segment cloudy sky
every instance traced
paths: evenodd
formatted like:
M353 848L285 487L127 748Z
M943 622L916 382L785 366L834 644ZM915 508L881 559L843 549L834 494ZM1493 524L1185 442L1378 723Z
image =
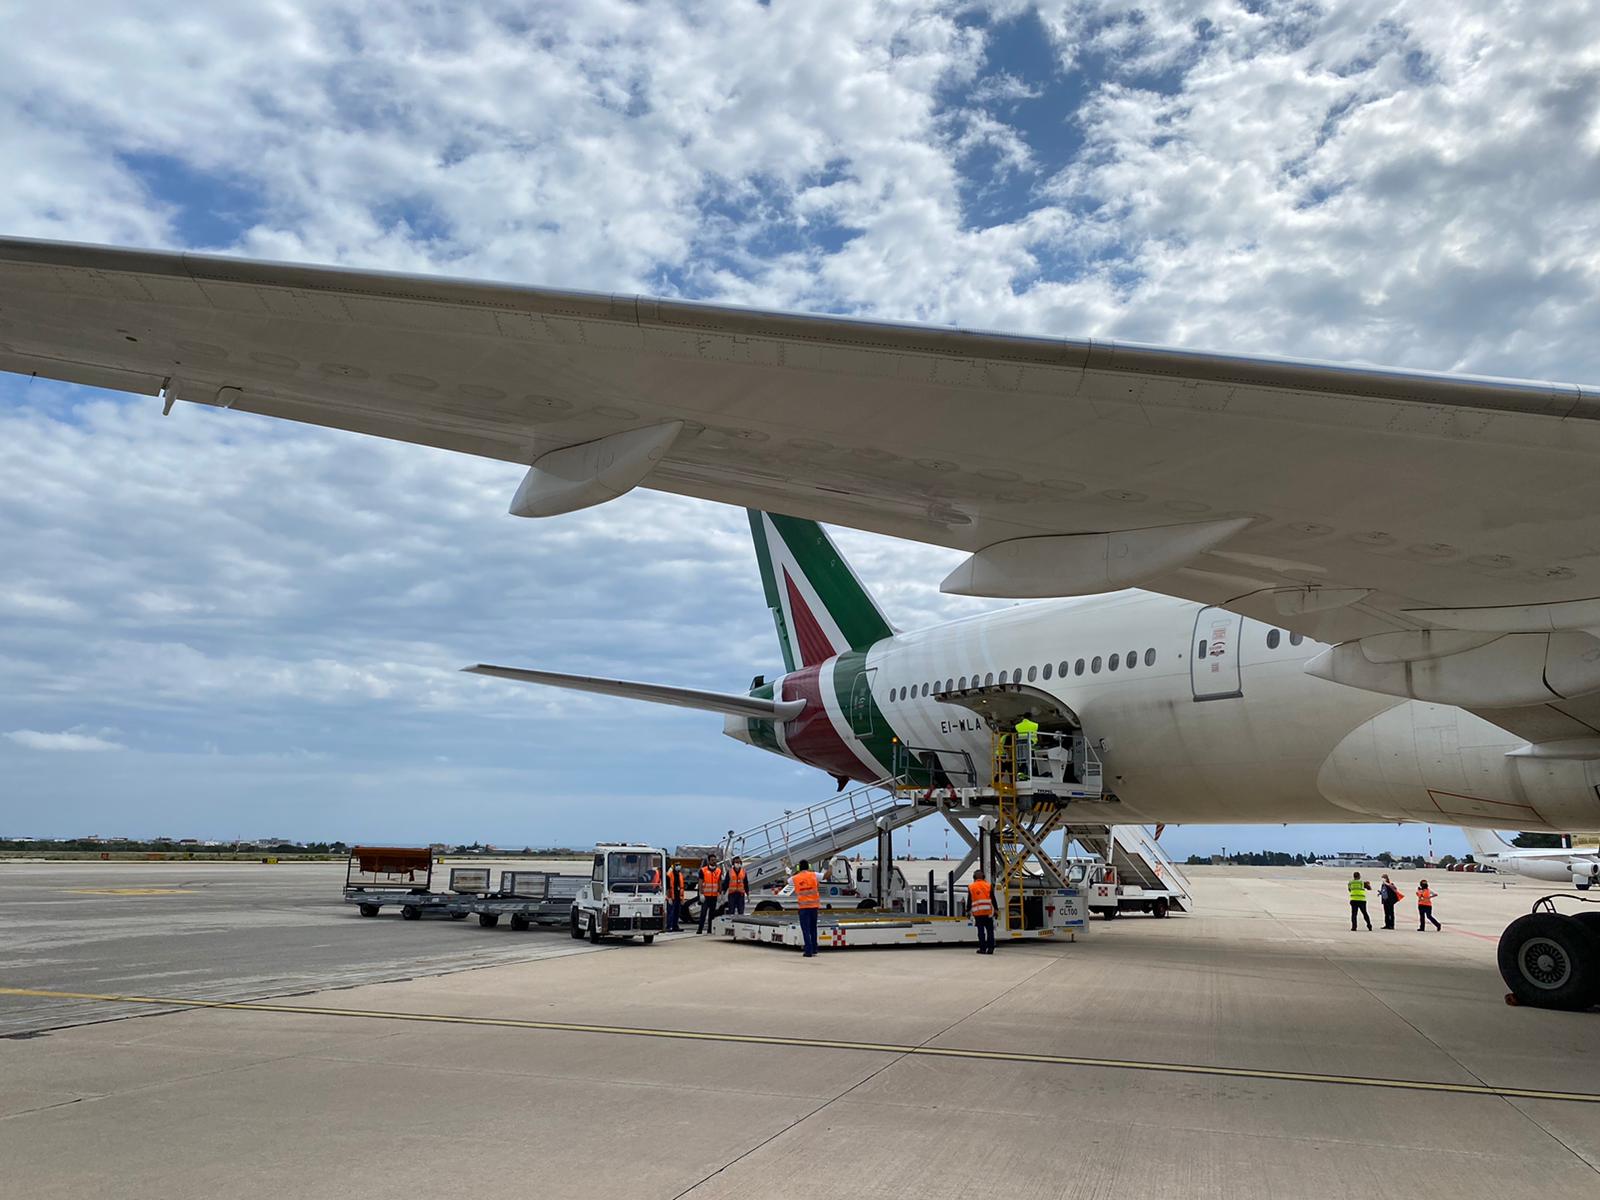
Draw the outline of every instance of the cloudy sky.
M660 2L216 4L83 0L72 23L42 0L0 0L0 232L719 300L737 303L1581 382L1599 381L1600 64L1590 3L1067 3ZM0 828L9 833L485 839L514 845L624 836L696 841L827 794L827 778L722 738L717 717L561 696L457 674L465 662L501 661L729 689L779 665L741 512L648 493L547 523L504 515L519 472L502 465L186 406L163 420L158 402L0 376ZM904 627L975 608L937 594L948 553L847 533L845 548ZM1173 847L1414 848L1423 832L1378 829L1173 829ZM912 833L914 852L937 851L940 835Z

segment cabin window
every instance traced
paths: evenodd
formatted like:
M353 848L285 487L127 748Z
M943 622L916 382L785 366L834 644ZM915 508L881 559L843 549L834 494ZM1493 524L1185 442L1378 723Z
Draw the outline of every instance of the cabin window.
M931 688L929 683L922 683L921 695L925 698L930 694Z
M1027 679L1031 684L1037 677L1038 667L1031 664L1027 671Z
M1114 653L1109 658L1107 665L1108 671L1115 671L1119 669L1120 655Z
M1058 671L1059 675L1064 678L1068 673L1069 667L1069 663L1064 660L1059 664ZM1081 675L1081 665L1079 672Z
M947 693L953 690L955 681L952 679L947 679L945 682L944 691Z
M992 672L985 674L985 686L991 686L994 684L995 680L994 674Z
M958 686L958 690L965 690L967 687L967 677L959 677Z
M1203 639L1198 642L1197 649L1197 658L1202 660L1207 657L1208 645L1207 641Z
M1144 661L1146 666L1151 666L1155 665L1156 659L1156 650L1153 648L1148 648L1145 653Z
M999 682L1002 686L1007 683L1007 671L1001 670L999 677Z
M1277 628L1273 628L1266 634L1266 644L1269 649L1275 649L1279 646L1281 638L1281 632Z
M1290 638L1290 642L1291 646L1298 646L1303 642L1304 638L1302 634L1298 633L1291 633Z
M1012 673L1012 682L1020 685L1023 681L1022 668L1015 668Z
M1137 665L1138 659L1138 651L1130 651L1125 655L1127 667L1131 669Z
M1085 671L1085 661L1082 657L1075 661L1074 672L1076 675L1081 676Z
M1102 660L1101 656L1094 656L1090 667L1091 673L1099 673L1102 666Z
M1043 679L1049 681L1052 677L1053 667L1053 663L1047 663L1043 665L1042 675Z

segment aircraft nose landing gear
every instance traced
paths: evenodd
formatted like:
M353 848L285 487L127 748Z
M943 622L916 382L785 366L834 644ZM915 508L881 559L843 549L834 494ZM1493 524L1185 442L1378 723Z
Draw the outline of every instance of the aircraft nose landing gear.
M1511 991L1507 1003L1566 1010L1583 1010L1600 1003L1600 911L1570 915L1557 912L1552 895L1534 902L1533 911L1511 923L1501 936L1496 959L1503 979Z

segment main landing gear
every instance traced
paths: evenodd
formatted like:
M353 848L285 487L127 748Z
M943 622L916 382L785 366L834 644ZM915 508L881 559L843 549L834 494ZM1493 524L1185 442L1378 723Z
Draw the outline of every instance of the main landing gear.
M1554 895L1536 900L1532 912L1517 919L1502 933L1498 948L1498 967L1510 991L1508 1003L1566 1010L1583 1010L1600 1003L1600 909L1567 915L1556 911ZM1570 899L1592 903L1585 898L1565 896Z

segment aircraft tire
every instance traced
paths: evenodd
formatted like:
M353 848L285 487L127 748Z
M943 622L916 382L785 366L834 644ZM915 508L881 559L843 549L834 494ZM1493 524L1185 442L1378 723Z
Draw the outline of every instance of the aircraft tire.
M754 910L755 913L774 912L781 911L782 907L779 903L772 901L764 901L756 903Z
M1567 915L1544 912L1522 915L1501 934L1496 957L1502 978L1519 1004L1572 1011L1587 1009L1600 1001L1600 938L1593 932L1594 922Z

